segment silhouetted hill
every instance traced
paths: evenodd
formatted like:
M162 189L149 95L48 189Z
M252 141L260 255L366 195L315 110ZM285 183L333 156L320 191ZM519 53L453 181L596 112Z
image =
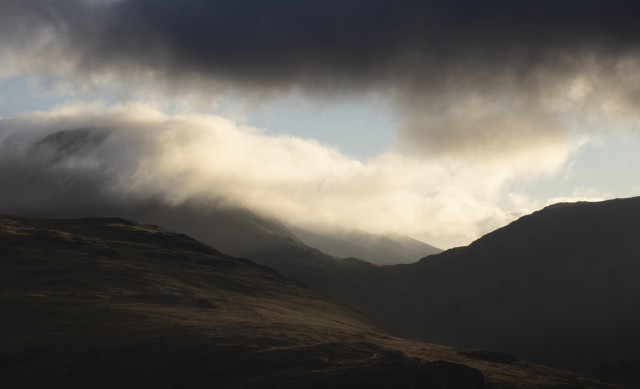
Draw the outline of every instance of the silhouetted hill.
M468 246L423 259L417 264L397 269L416 298L416 302L406 307L414 316L402 324L396 320L397 329L408 336L450 345L496 349L512 353L522 359L564 368L582 368L634 358L640 345L640 289L637 281L640 275L640 198L593 203L557 204L522 218L485 236Z
M422 340L461 347L484 348L509 352L521 359L563 368L582 369L635 358L640 342L640 289L637 285L640 272L640 197L592 203L557 204L522 218L481 238L467 247L458 248L425 258L415 264L379 267L354 259L340 260L315 254L283 249L281 253L255 253L254 259L360 310L403 335Z
M365 317L263 267L246 260L232 258L184 235L118 218L65 220L0 215L0 308L3 315L0 334L0 381L3 387L248 387L308 388L333 387L481 388L487 383L494 387L586 386L605 387L602 383L576 375L520 362L500 354L474 350L460 350L397 338L370 323Z
M415 264L380 268L358 260L332 258L307 247L283 245L276 250L246 250L247 256L348 304L402 334L417 339L460 347L484 348L512 353L521 359L563 368L582 369L634 358L640 343L640 309L640 290L637 286L640 268L640 198L593 203L558 204L534 213L487 235L468 246L426 258Z
M296 228L291 229L297 237L306 244L328 254L336 257L345 258L353 257L365 260L375 264L387 265L389 264L412 263L426 256L442 252L442 250L407 236L389 236L370 234L363 231L354 231L346 233L318 233Z
M559 204L525 217L480 239L467 247L454 249L410 265L380 267L354 259L337 259L305 245L277 223L244 211L218 211L214 214L181 213L184 223L176 223L177 217L166 217L168 212L179 214L179 210L150 213L162 217L142 219L149 222L171 222L171 228L184 228L210 244L219 244L234 255L246 257L275 269L286 277L298 280L355 308L402 335L432 342L462 347L487 348L512 353L521 359L563 368L579 369L613 363L634 357L639 342L640 310L635 308L640 301L636 280L640 278L639 262L640 240L638 198L598 203Z

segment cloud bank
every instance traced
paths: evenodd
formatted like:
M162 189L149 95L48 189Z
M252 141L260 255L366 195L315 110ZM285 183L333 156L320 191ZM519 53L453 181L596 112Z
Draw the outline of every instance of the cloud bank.
M570 136L576 127L635 129L640 88L639 65L640 30L636 26L640 11L638 2L626 0L596 1L452 1L442 2L409 0L397 3L380 0L329 1L283 0L275 2L252 0L183 1L149 0L71 0L57 3L44 0L4 0L0 17L0 43L4 49L0 55L4 74L27 73L64 81L76 90L111 87L130 93L132 89L182 99L192 95L211 100L230 90L258 99L295 91L321 98L332 98L344 93L379 93L389 97L389 104L401 117L398 148L415 154L480 159L508 159L528 150L548 148Z
M389 152L365 164L348 158L331 148L314 141L287 136L270 136L259 130L213 115L167 115L149 105L125 104L108 107L97 105L68 106L49 112L37 112L0 120L0 203L5 211L24 212L63 216L109 215L114 210L154 202L170 208L193 203L205 209L227 206L246 207L261 214L273 215L288 223L318 231L355 228L377 233L407 233L444 246L466 242L530 210L504 194L504 184L517 175L550 173L564 162L571 150L563 147L547 151L556 157L547 159L547 164L534 164L525 159L509 166L488 164L476 166L430 161Z

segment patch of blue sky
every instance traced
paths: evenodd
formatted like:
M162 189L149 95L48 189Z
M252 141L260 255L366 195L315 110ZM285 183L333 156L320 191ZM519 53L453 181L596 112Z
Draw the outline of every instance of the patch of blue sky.
M234 107L243 106L242 121L249 125L263 129L269 134L287 134L306 139L314 139L323 144L336 148L342 153L358 160L367 161L391 150L395 144L396 132L396 119L391 112L384 104L371 98L340 98L336 100L320 99L308 99L295 94L291 94L277 99L266 101L250 109L232 97L227 97L214 112L226 116L237 116ZM56 88L39 79L19 75L0 79L0 117L8 117L21 113L39 110L47 111L57 106L78 101L101 101L109 104L117 102L108 94L88 93L77 96L62 89ZM167 103L164 108L170 113L181 109Z
M336 148L344 154L362 161L366 161L376 157L392 149L395 143L396 135L396 120L391 112L383 104L372 99L352 99L346 98L333 101L323 100L319 101L307 99L294 95L290 95L271 101L264 102L248 112L246 119L247 124L266 130L270 134L287 134L307 139L314 139L323 144Z
M612 133L601 135L593 141L586 143L571 155L564 167L556 175L525 180L517 179L511 184L511 189L540 200L545 199L565 197L598 197L602 198L631 197L640 195L640 139L637 133L614 131Z
M66 98L58 94L52 93L39 85L35 80L22 76L13 76L4 79L0 79L0 116L5 117L12 116L21 113L39 110L47 110L64 102Z
M115 104L118 102L116 98L117 94L113 91L107 90L105 94L98 90L90 90L79 93L70 88L66 88L55 81L42 77L31 77L24 75L17 75L0 79L0 117L8 117L22 113L26 113L36 111L49 111L61 105L85 102L101 102L107 105Z

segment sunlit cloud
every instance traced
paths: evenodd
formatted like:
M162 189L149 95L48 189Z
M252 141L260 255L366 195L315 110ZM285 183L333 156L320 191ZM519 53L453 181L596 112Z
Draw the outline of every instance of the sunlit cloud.
M523 210L513 201L502 202L506 196L504 184L515 176L549 174L560 167L571 151L569 143L545 151L535 159L521 159L508 166L490 163L470 165L387 153L366 163L346 157L333 148L314 141L284 135L274 136L219 116L194 114L168 115L149 105L127 104L108 107L95 104L62 107L54 111L26 114L0 121L1 178L3 190L0 201L5 208L27 211L34 208L67 209L86 203L86 208L98 212L105 204L153 201L160 200L168 206L175 206L194 201L209 207L242 206L262 214L273 215L290 224L316 230L359 229L377 233L406 233L436 242L449 244L465 242L518 216ZM77 128L107 135L86 146L60 154L55 143L42 145L42 140L57 132Z

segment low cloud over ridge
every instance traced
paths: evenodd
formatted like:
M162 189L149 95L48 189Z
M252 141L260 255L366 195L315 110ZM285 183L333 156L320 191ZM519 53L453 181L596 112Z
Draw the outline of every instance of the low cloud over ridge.
M353 160L318 142L287 136L270 136L254 128L243 126L222 117L210 115L167 115L148 105L130 104L110 107L95 105L68 106L51 112L38 112L0 120L0 200L3 210L65 216L99 215L119 206L159 202L169 207L195 203L202 207L241 206L263 214L273 215L289 223L317 230L330 229L360 229L377 233L407 233L443 246L465 243L531 209L521 209L522 203L505 201L505 182L521 174L542 174L555 171L564 161L571 150L563 147L547 151L556 157L545 166L527 159L508 166L489 164L471 167L420 159L389 153L366 163Z

